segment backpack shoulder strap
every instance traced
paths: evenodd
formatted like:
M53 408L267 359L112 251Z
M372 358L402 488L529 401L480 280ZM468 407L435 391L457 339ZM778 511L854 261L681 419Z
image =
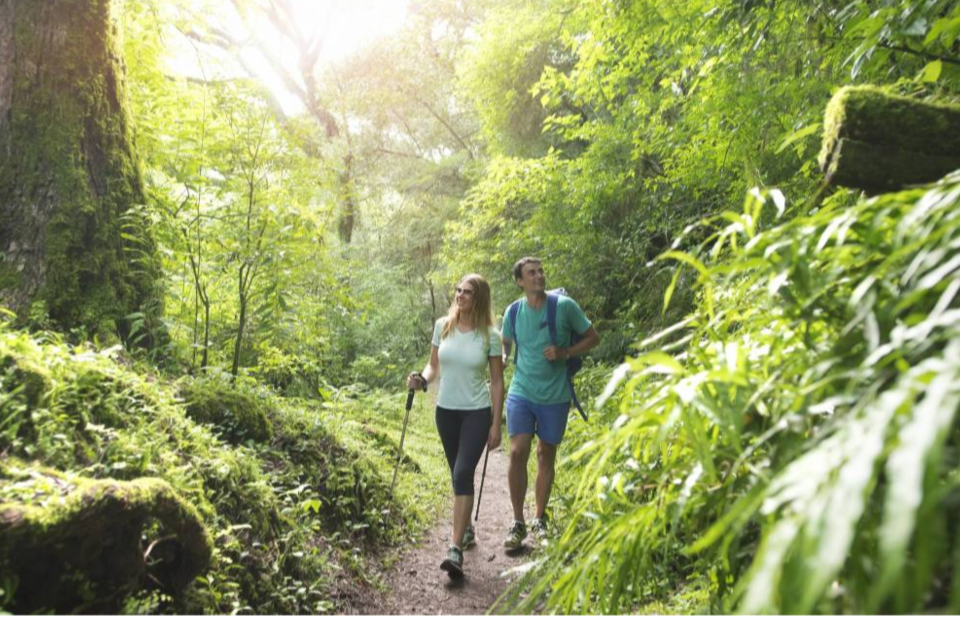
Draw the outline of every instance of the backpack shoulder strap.
M551 342L553 345L557 345L557 316L559 296L555 294L548 294L547 299L547 321Z
M514 352L513 357L514 365L517 364L519 348L519 343L517 338L516 323L521 301L522 300L517 300L508 307L507 317L514 343Z

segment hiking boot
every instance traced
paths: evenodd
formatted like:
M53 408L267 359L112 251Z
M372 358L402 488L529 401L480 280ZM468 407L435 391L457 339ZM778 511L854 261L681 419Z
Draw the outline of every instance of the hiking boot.
M440 566L441 569L447 572L450 578L459 578L464 575L462 567L463 563L463 555L461 549L455 546L450 546L447 553L447 557L443 561Z
M472 526L468 526L466 529L462 540L461 549L466 550L476 545L476 539L475 532Z
M549 534L548 529L549 525L547 516L545 515L542 517L533 519L531 522L530 530L539 543L545 544Z
M504 547L509 550L515 550L520 548L527 533L526 525L523 521L515 520L511 526L504 541Z

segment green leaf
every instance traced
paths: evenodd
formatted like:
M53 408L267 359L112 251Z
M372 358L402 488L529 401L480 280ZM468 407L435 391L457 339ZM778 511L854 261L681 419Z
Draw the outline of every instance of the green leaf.
M664 295L664 300L661 313L665 315L668 308L678 282L678 280L682 270L682 266L678 266L675 270L673 275Z
M301 509L305 512L312 511L315 513L319 513L321 508L321 501L318 499L312 499L300 503Z
M708 276L708 271L705 265L699 260L693 256L687 253L676 251L667 251L656 258L656 261L662 261L672 259L688 265L694 268L704 277Z
M775 153L779 154L789 147L793 145L797 142L819 131L821 127L821 122L816 122L786 136L782 141Z
M935 60L926 65L919 75L920 81L926 83L936 83L940 77L943 65L941 60Z

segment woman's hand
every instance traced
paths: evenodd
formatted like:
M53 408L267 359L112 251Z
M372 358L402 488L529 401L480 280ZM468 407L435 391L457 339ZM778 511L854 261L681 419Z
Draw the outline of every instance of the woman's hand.
M502 424L493 423L495 424L490 428L490 434L487 438L487 451L492 451L500 448L501 432L503 428Z
M425 385L426 387L427 382L420 373L419 371L414 371L407 380L407 388L413 391L420 391Z

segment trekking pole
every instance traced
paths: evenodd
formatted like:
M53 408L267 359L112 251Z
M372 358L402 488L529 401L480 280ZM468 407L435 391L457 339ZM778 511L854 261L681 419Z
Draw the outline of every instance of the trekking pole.
M393 496L402 457L403 445L407 426L416 391L415 389L410 389L406 401L406 411L403 423L401 437L398 448L398 453L396 465L391 486L390 497L389 503L392 504ZM421 382L424 392L426 389L426 383L421 377Z
M481 483L477 500L477 506L474 520L477 521L478 519L480 507L480 503L482 496L483 487L487 465L487 461L489 456L489 448L488 446L485 456L484 460L484 464L482 472Z

